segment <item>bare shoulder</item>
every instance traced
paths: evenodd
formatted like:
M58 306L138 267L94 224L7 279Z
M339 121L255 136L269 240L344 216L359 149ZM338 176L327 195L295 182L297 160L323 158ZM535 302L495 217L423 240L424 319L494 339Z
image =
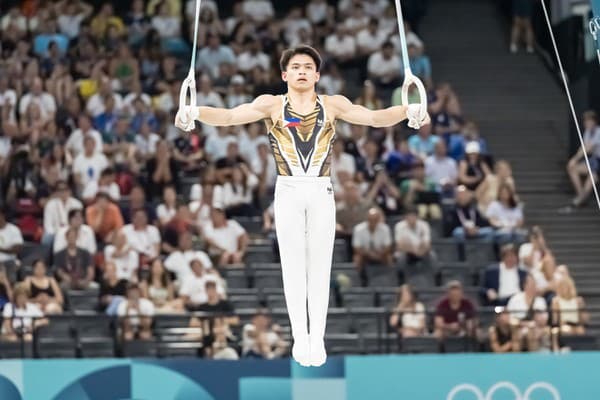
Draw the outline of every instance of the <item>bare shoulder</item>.
M252 101L253 106L262 111L270 113L273 108L281 105L281 100L280 96L265 94L266 95L261 95L255 98L253 102Z
M346 97L342 95L332 95L334 96L327 95L323 95L322 97L325 105L329 111L333 114L334 119L339 115L344 114L352 106L352 102Z

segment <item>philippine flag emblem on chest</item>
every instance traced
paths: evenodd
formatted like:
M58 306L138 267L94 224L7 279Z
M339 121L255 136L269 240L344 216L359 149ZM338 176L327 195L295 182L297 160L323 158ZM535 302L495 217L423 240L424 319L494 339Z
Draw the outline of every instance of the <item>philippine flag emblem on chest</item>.
M299 126L301 121L300 118L288 118L290 119L286 119L285 122L284 127L288 128L295 127Z

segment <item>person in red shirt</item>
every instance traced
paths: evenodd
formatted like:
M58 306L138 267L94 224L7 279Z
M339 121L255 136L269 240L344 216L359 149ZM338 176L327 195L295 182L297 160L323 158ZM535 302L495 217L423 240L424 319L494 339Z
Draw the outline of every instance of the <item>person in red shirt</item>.
M447 283L447 296L442 299L436 307L435 320L435 329L434 333L437 338L442 339L449 336L474 336L475 332L475 322L476 312L475 307L469 299L465 298L462 285L460 281L454 280Z

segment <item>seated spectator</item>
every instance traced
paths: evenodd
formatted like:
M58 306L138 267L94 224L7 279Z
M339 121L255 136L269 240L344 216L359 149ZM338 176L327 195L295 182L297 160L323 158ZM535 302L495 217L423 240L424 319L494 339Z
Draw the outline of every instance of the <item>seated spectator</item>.
M218 257L218 266L224 266L234 264L241 264L246 253L249 237L244 228L235 220L226 218L225 212L221 206L214 206L212 212L212 222L206 226L204 234L208 244L209 254Z
M396 253L401 263L412 265L421 261L430 262L432 254L430 227L428 223L418 217L415 207L407 209L403 220L397 223L394 229L394 234L396 245Z
M522 337L527 339L527 351L537 351L543 349L550 349L551 345L548 324L548 316L546 303L544 299L538 296L535 281L531 275L527 275L525 279L523 290L513 295L508 302L507 309L514 324L520 327Z
M372 208L368 210L367 220L358 224L354 228L352 240L352 244L354 252L353 261L363 281L364 286L366 282L366 274L364 270L367 265L377 264L392 267L392 237L390 228L385 222L383 214L378 208Z
M54 239L53 252L57 253L67 247L66 234L67 230L72 229L76 230L77 234L77 246L86 250L92 255L96 254L97 246L94 232L91 227L83 223L82 209L74 209L68 212L68 226L61 227L57 232Z
M123 219L119 207L111 201L110 196L104 192L99 192L96 196L96 201L86 208L86 221L93 230L100 242L105 243L110 243L112 240L115 233L123 227Z
M361 94L355 101L355 103L363 106L371 110L375 110L379 109L383 107L383 102L378 96L376 92L376 88L372 81L366 80L363 85L363 89Z
M109 162L105 155L101 152L96 152L95 148L96 144L95 140L90 136L85 136L83 140L84 142L84 151L75 157L73 164L73 173L78 193L84 193L86 189L89 190L87 186L93 182L97 185L101 173L109 164Z
M177 165L168 142L161 140L156 147L156 154L146 162L147 182L147 194L150 199L157 199L163 192L165 186L174 185L176 189L178 185Z
M516 192L514 180L512 176L512 170L510 164L504 160L498 160L494 166L494 172L487 175L481 184L477 187L475 195L477 199L478 205L481 212L485 213L490 204L498 197L499 188L504 185L510 186L513 192Z
M177 195L175 190L173 186L166 186L163 191L163 203L159 204L155 211L157 215L159 224L161 227L165 227L174 217L177 211Z
M501 253L501 262L490 266L485 270L483 278L483 286L481 290L481 294L485 305L490 305L502 306L506 305L511 297L520 291L524 284L527 276L527 272L519 267L518 262L518 257L516 249L512 244L502 246Z
M227 300L222 298L218 288L218 284L212 280L205 281L205 290L207 297L206 302L199 305L194 310L203 312L217 314L213 317L205 318L201 321L194 316L190 322L190 326L204 326L203 330L204 334L204 345L210 345L215 339L215 329L223 331L227 336L232 337L229 327L235 325L239 325L239 317L233 314L234 310L233 305Z
M13 297L12 295L13 291L11 283L7 276L6 267L2 264L0 264L0 311L4 308L6 304L10 302Z
M551 305L552 299L555 295L557 285L562 278L561 274L557 272L556 263L554 256L550 255L545 257L541 263L539 268L530 270L529 272L535 281L539 296L545 299L548 305Z
M343 24L336 24L334 33L332 33L326 37L324 46L326 51L337 64L342 64L351 62L355 57L357 52L356 49L356 41L354 35L350 34L348 28Z
M0 207L0 263L4 263L5 265L9 265L16 268L17 256L19 253L24 242L20 229L15 225L7 221L7 209L4 207Z
M207 281L212 281L217 283L217 290L221 296L225 296L225 291L223 286L218 282L220 277L215 273L208 272L208 268L203 265L201 261L197 259L193 259L191 262L191 267L192 273L187 276L185 280L181 282L179 290L179 295L182 299L185 307L188 311L196 311L201 304L206 303L207 299L206 284Z
M436 135L432 135L432 130L431 123L423 126L419 129L418 133L410 136L408 140L408 146L411 153L415 156L420 158L423 162L430 156L434 154L435 148L436 143L440 141L440 138Z
M109 315L116 315L118 306L125 298L127 290L128 281L118 278L116 265L111 261L105 263L103 277L100 284L99 299L99 310Z
M440 196L435 183L426 177L424 165L422 161L418 161L413 165L411 173L412 179L404 180L400 185L400 190L405 208L417 207L418 215L422 218L441 219Z
M586 202L593 189L593 182L589 176L589 172L585 163L584 155L584 151L588 154L590 165L594 174L594 181L598 182L598 171L600 171L600 128L598 115L593 111L585 111L583 115L584 141L585 148L579 148L575 155L572 156L567 165L567 170L573 187L575 191L575 197L570 204L575 207L580 207Z
M175 290L170 278L168 271L165 269L161 260L158 258L153 260L150 268L150 272L147 276L145 280L140 283L140 287L142 292L142 296L150 300L154 305L156 313L176 313L183 312L184 308L182 299L175 299Z
M492 352L497 353L501 353L520 352L521 348L521 340L520 331L517 326L511 323L510 314L506 308L502 306L502 309L497 313L495 322L488 330L489 342Z
M62 290L66 291L71 289L78 290L98 287L97 283L93 281L94 277L94 268L92 255L84 248L78 247L77 242L77 231L74 229L68 229L66 235L67 247L55 254L53 258L54 265L54 269Z
M369 78L378 88L393 88L399 84L401 75L402 67L402 63L399 56L395 54L393 44L387 40L378 51L374 52L368 57L367 68Z
M484 157L488 155L487 144L485 140L480 135L478 127L474 121L466 121L459 131L451 134L448 139L448 152L451 157L458 161L464 159L466 150L466 145L471 142L475 142L479 144L479 148L480 152Z
M196 224L202 231L206 225L210 223L211 219L212 206L214 201L214 192L215 184L206 181L203 185L195 184L192 188L190 198L189 209L196 222Z
M501 244L510 243L521 243L525 241L526 231L523 227L524 223L523 219L523 215L521 207L517 202L516 196L510 186L506 185L500 186L497 200L490 204L486 212L486 216L490 222L491 226L495 228L495 233L496 241Z
M125 224L130 224L133 219L133 215L137 209L141 209L145 210L148 221L152 223L157 219L155 208L150 205L146 200L145 190L142 186L136 185L130 191L128 204L122 207L121 211L123 216Z
M188 232L184 232L178 236L178 249L170 254L165 260L164 263L165 268L170 272L175 274L177 283L180 285L192 274L191 263L194 260L200 260L201 264L207 269L211 269L213 265L208 255L204 251L196 250L193 247L192 235Z
M15 286L13 296L13 301L5 305L3 311L2 340L11 341L23 340L27 342L31 342L33 338L33 330L48 324L48 320L44 318L44 314L37 304L29 301L30 293L26 284L20 283Z
M98 181L92 181L87 185L82 194L82 198L86 204L90 204L95 199L97 194L102 192L107 194L112 202L118 202L120 199L120 189L115 180L116 174L113 168L108 167L101 172L100 177Z
M410 177L412 167L416 161L416 156L410 151L407 139L403 138L395 141L395 149L388 153L386 161L386 170L388 174L393 181L397 182Z
M128 243L126 236L121 229L113 234L112 244L107 245L104 249L104 258L105 262L113 263L116 268L116 274L118 279L130 282L137 282L138 280L139 257L137 253Z
M569 277L565 277L558 281L556 289L556 295L552 300L551 307L553 314L552 320L560 327L560 333L568 335L581 335L585 334L585 326L589 319L589 315L585 310L586 305L582 297L578 295L573 280Z
M372 196L367 195L366 197L361 196L359 188L354 181L350 180L344 183L343 190L341 197L342 200L336 208L336 236L346 240L350 255L352 244L352 235L356 226L367 219L368 211L373 205Z
M147 340L151 339L152 335L151 329L153 317L155 312L153 303L148 299L141 297L141 292L139 286L134 283L130 283L127 287L127 297L118 305L117 314L121 320L122 338L127 341L136 339Z
M43 215L44 235L42 243L52 247L55 233L61 228L68 225L68 216L70 211L74 209L82 209L83 207L82 203L73 196L69 187L65 181L58 181L56 185L55 190L51 198L47 202L44 207Z
M205 350L205 356L217 360L238 360L239 356L237 352L231 345L228 334L229 330L226 326L214 326L212 330L213 341L210 348L210 355Z
M240 163L231 168L231 173L225 180L222 186L221 201L225 209L226 214L228 218L239 216L252 216L257 213L253 205L253 192L259 182L255 174L250 171L247 165L243 163Z
M459 164L458 183L466 186L468 189L473 191L477 189L478 187L491 172L487 164L480 155L480 146L478 142L471 141L466 144L465 149L465 158L460 161Z
M272 359L286 355L288 353L289 343L282 338L281 332L281 328L278 324L273 324L269 315L266 310L260 310L252 319L250 323L244 325L242 332L242 339L241 344L243 357Z
M429 57L421 52L421 50L414 44L408 44L407 48L409 59L410 67L413 74L421 79L426 87L428 88L432 87L433 83L432 78L432 72L431 63Z
M437 184L441 193L447 197L453 196L454 189L457 183L458 173L457 165L454 159L447 156L445 141L438 141L434 147L434 154L425 159L425 169L426 177Z
M552 254L546 243L542 229L538 226L533 226L529 233L529 242L521 244L519 248L519 259L521 264L528 270L532 271L540 268L545 257L552 256Z
M257 155L253 161L252 166L252 171L258 179L256 194L259 205L264 207L269 202L274 191L277 177L277 168L275 164L275 160L271 153L270 145L264 142L256 144L256 151ZM336 156L332 154L332 164L335 162L334 157ZM247 182L251 179L248 175Z
M54 278L47 276L47 271L46 264L41 260L36 260L33 265L33 274L24 280L25 285L28 287L31 301L39 306L42 311L46 314L58 314L62 313L64 301L60 287Z
M399 334L403 337L411 337L422 336L426 334L426 311L424 305L416 299L416 295L412 287L408 284L404 284L398 289L397 303L389 319L390 326L397 329Z
M463 336L474 337L476 325L476 312L475 307L471 301L464 297L463 287L460 281L455 280L447 283L447 296L437 303L434 324L435 328L434 335L438 338L443 340L445 337L454 336Z
M448 228L454 238L460 243L464 243L465 239L480 239L491 242L494 236L494 232L493 228L489 226L489 222L481 215L473 201L473 193L463 185L457 187L455 195L456 204L454 209L448 218Z
M123 234L127 237L127 240L130 247L137 252L140 257L144 260L150 260L156 257L160 254L161 238L159 230L154 226L148 224L148 218L145 209L138 209L134 211L132 223L124 226L122 229ZM145 262L140 262L140 265L145 265Z

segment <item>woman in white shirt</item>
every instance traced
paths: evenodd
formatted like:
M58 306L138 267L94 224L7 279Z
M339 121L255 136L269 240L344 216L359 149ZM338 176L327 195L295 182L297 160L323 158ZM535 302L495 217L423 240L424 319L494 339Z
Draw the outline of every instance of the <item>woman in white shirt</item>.
M43 318L44 314L36 304L28 301L30 292L26 284L22 283L15 287L13 294L13 302L6 304L3 310L3 315L2 336L3 340L14 341L18 340L22 337L24 341L32 341L32 333L34 329L47 324L48 320Z
M392 313L389 322L392 327L397 328L398 332L404 337L411 337L422 336L426 334L426 317L424 305L418 301L412 287L407 284L403 284L398 291L398 295L397 304Z
M490 204L487 210L486 215L491 224L496 230L496 240L501 244L512 242L524 242L526 237L526 231L523 227L524 222L523 217L523 213L511 186L505 183L500 186L498 190L498 198Z
M255 210L252 204L253 200L253 193L259 182L257 177L249 169L244 163L240 163L233 167L227 180L222 186L222 198L226 213L228 217L237 216L251 216L256 214Z
M173 186L166 186L163 191L163 203L159 204L156 210L159 221L160 226L163 227L167 225L175 217L177 210L177 203L176 192Z
M588 322L589 316L585 310L585 303L582 297L578 296L573 280L569 277L564 277L557 283L556 294L552 301L553 321L560 326L561 333L570 334L581 335L585 334L585 324Z

